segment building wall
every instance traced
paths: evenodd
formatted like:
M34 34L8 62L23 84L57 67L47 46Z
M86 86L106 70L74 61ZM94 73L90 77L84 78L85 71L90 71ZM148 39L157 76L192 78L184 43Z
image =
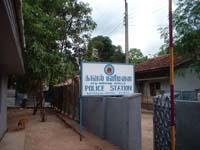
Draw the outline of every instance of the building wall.
M140 94L136 94L130 97L87 97L83 98L83 124L85 128L97 135L105 139L118 146L123 150L141 150L141 96Z
M7 129L7 107L6 103L7 91L7 76L3 75L0 75L0 139L2 138Z
M195 91L196 89L200 89L200 78L198 78L197 74L189 68L185 70L184 71L184 72L182 76L181 75L175 74L175 90L180 91Z
M197 74L189 68L185 70L184 71L183 75L182 75L175 73L175 91L194 91L198 89L200 89L200 78L198 78ZM166 91L164 92L169 92L170 90L170 80L168 79L164 79L162 80L158 80L144 81L144 96L150 96L150 83L155 82L160 82L161 90Z
M163 79L161 80L157 80L145 81L144 84L144 96L151 96L150 93L150 83L155 82L159 82L160 84L160 89L164 91L169 91L170 86L169 85L169 79Z
M7 107L15 107L16 106L15 103L15 90L13 89L8 89L7 94L8 92L7 96L7 100L6 98L7 103Z

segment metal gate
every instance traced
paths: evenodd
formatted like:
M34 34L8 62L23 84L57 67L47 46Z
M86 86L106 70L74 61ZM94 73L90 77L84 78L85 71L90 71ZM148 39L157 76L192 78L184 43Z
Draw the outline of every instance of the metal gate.
M159 96L160 97L155 97L153 100L153 107L154 113L153 118L154 136L154 150L170 150L171 144L171 110L170 99L169 97Z

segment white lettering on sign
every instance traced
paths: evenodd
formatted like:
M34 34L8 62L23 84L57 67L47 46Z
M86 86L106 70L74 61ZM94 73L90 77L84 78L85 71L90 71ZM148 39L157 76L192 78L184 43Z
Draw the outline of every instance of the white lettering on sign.
M129 95L134 93L134 66L132 65L122 64L102 63L91 63L83 62L81 65L81 92L82 96L104 96L102 95L109 96Z

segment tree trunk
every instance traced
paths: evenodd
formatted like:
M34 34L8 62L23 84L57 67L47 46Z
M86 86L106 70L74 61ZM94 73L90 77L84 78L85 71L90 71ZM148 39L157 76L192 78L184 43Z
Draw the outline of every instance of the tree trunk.
M41 114L41 121L44 122L46 121L45 108L45 104L44 91L43 93L44 89L44 81L41 80L40 83L40 104L41 110L40 108L41 112L40 110Z

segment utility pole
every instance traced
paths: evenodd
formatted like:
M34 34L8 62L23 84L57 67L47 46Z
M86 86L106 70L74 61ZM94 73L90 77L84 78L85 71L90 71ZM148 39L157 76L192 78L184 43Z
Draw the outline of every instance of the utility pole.
M125 60L128 65L129 61L129 38L128 35L129 37L128 32L128 5L127 0L125 0Z
M174 49L173 32L173 26L172 9L172 0L169 0L169 39L170 43L169 41L170 57L170 90L171 106L171 150L175 150L176 148L176 141L175 134L176 136L175 121L175 110L174 93Z

